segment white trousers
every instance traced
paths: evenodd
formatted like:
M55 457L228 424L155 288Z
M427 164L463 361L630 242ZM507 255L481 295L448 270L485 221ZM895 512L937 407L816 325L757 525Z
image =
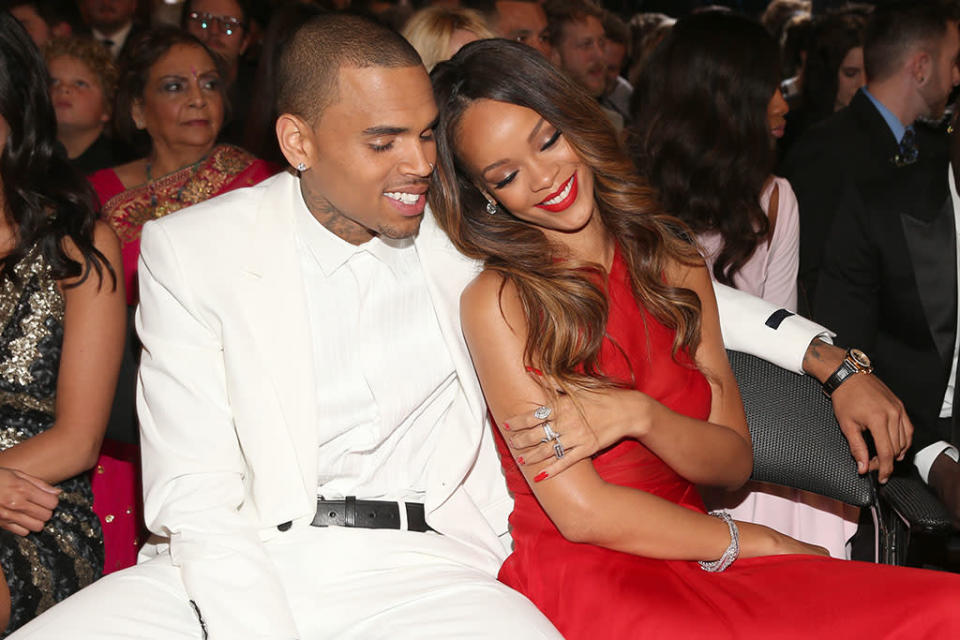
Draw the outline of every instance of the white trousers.
M439 534L389 530L300 527L265 544L269 555L274 561L287 594L301 640L340 639L389 640L458 639L563 639L545 617L524 597L479 568L490 561L481 561L480 552ZM68 598L10 636L11 640L120 640L201 640L204 632L180 580L179 571L166 554L108 576ZM209 629L209 640L243 640L218 637L215 629Z

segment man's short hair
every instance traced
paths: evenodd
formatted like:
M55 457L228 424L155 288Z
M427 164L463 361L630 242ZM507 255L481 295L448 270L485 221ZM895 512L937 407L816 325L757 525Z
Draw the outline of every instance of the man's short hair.
M604 12L603 23L605 34L608 41L615 42L625 47L629 53L631 46L631 34L629 26L614 13L608 10Z
M590 0L548 0L543 4L548 22L548 29L552 45L556 47L563 43L566 25L572 22L582 22L591 16L603 21L604 10Z
M422 65L422 61L414 48L399 34L369 19L346 14L326 14L312 17L298 29L281 55L277 79L277 113L297 115L313 125L317 122L324 109L338 99L337 83L341 67L365 68L370 67L398 68Z
M8 11L21 6L28 6L51 28L61 23L67 23L73 28L77 28L82 22L76 4L70 0L5 0L0 3L0 8Z
M948 22L956 18L955 11L942 2L910 0L887 3L878 5L868 20L864 41L864 61L867 78L871 81L883 80L895 74L904 62L904 56L916 46L936 43L946 35Z

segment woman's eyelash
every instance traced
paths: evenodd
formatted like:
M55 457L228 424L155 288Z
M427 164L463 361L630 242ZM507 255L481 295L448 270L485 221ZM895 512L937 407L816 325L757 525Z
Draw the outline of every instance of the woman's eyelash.
M506 186L511 182L512 182L518 172L514 171L507 176L502 180L494 185L496 189L501 189Z
M547 140L541 148L541 151L547 150L549 148L558 140L561 134L561 130L556 130L552 136Z
M387 151L391 149L393 145L393 142L381 145L371 144L370 147L374 152L379 153Z

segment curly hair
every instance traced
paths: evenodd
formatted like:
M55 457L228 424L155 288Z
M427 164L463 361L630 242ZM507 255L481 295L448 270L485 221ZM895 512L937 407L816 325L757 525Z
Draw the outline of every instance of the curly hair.
M75 59L85 65L96 77L104 97L104 102L108 113L112 110L117 88L118 70L108 50L100 43L89 37L71 37L51 40L43 49L43 55L48 66L52 60L62 57L67 57Z
M40 251L56 279L79 278L72 286L84 281L93 270L102 284L104 268L108 271L116 287L116 275L108 261L94 246L93 237L96 220L95 196L88 182L70 164L56 139L56 120L48 92L48 77L40 53L21 26L9 13L0 11L0 115L10 129L0 154L0 174L4 199L3 214L16 230L16 244L0 261L0 276L17 285L17 276L13 267L36 247ZM71 258L64 249L66 242L72 242L82 256L80 262Z
M765 111L779 84L778 48L772 37L758 23L728 12L704 12L679 20L645 66L634 95L631 114L634 125L628 133L629 147L642 176L657 190L661 206L687 223L697 233L719 231L723 246L712 267L715 280L732 286L733 278L769 234L769 222L758 200L776 159Z
M599 371L598 360L609 310L602 267L571 259L563 247L548 240L540 228L508 214L491 216L485 212L487 201L457 154L457 136L465 112L476 100L489 99L530 108L562 132L569 145L594 173L594 194L601 220L608 233L620 243L635 298L659 321L676 332L673 348L674 358L680 350L695 351L700 339L700 304L695 292L667 284L662 277L671 260L685 264L703 264L693 246L684 237L683 224L659 211L650 189L639 179L614 130L595 101L533 49L519 43L498 39L470 43L449 61L439 64L431 75L440 112L436 133L438 162L428 197L433 213L456 247L468 256L478 259L516 287L529 327L524 359L566 387L595 388L614 384Z

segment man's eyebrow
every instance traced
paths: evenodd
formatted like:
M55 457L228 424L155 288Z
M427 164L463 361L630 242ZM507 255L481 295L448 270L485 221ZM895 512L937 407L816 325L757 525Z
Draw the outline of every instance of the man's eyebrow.
M409 128L384 125L380 125L367 128L362 132L364 136L382 136L401 135L409 132Z

